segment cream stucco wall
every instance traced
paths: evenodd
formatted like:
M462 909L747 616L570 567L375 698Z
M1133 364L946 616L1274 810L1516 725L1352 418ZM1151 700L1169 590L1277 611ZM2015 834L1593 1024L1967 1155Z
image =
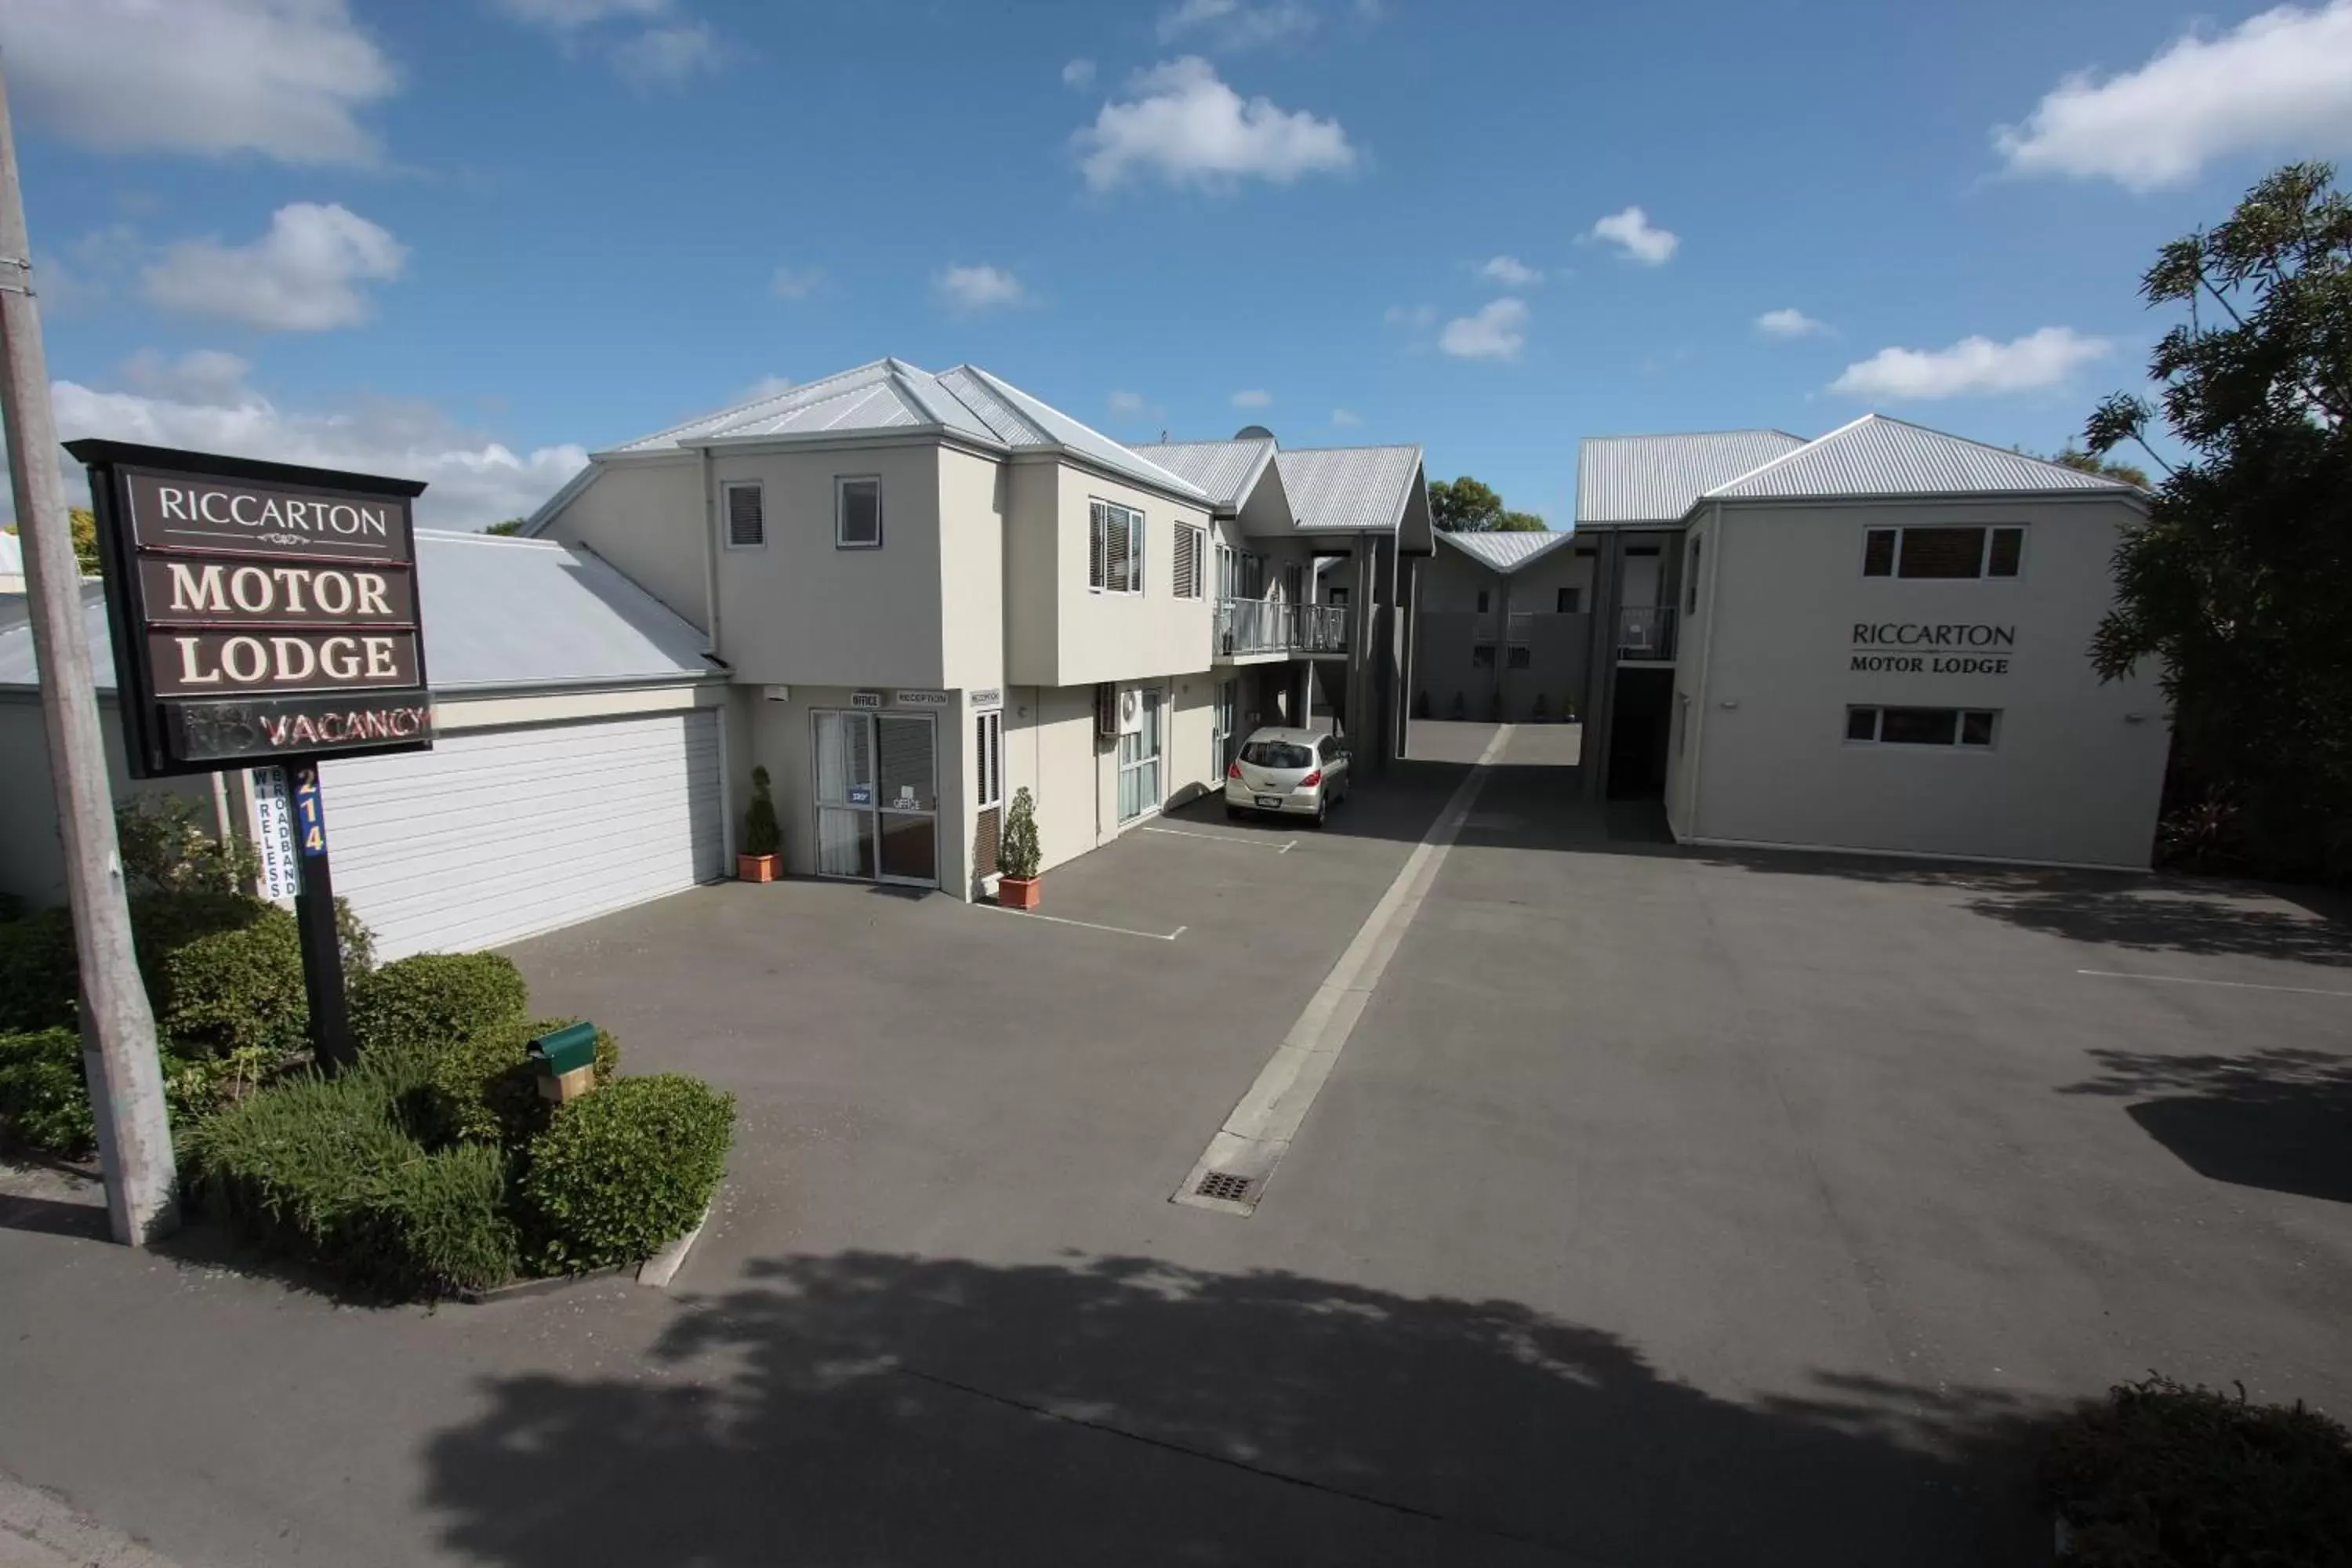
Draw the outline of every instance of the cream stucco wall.
M730 482L755 481L763 486L765 544L719 551L719 650L741 681L822 686L885 685L935 689L950 686L945 662L940 448L933 442L817 450L726 451L712 457L714 496ZM879 548L845 549L836 545L836 479L878 476L882 485L883 542ZM956 585L959 594L992 595L992 578ZM956 496L968 503L970 488L960 473ZM984 518L964 517L958 523L985 527Z
M692 454L604 461L593 479L550 521L541 537L585 545L699 630L709 631L699 458Z
M1020 684L1061 687L1142 679L1207 668L1211 648L1211 595L1205 579L1213 574L1213 548L1204 549L1202 592L1181 600L1173 594L1175 531L1179 525L1208 526L1206 507L1178 501L1057 459L1015 460L1006 489L1012 515L1005 572L1016 586L1007 609L1013 622L1006 676ZM1138 509L1145 516L1145 590L1139 595L1103 593L1089 587L1090 501L1098 499Z
M2148 865L2168 741L2164 701L2151 678L2100 683L2084 651L2114 592L2110 563L2120 529L2138 515L2126 501L2101 499L1887 505L1722 507L1706 539L1702 616L1712 626L1684 649L1696 697L1686 739L1697 777L1685 784L1679 832L1697 840L1827 846L2000 859L2141 868ZM2019 578L1927 582L1863 576L1864 532L1868 527L2021 523L2029 529ZM1860 671L1851 668L1856 623L1983 624L2015 628L2006 673ZM2000 711L1995 746L1985 749L1852 744L1842 739L1848 704L1980 708Z

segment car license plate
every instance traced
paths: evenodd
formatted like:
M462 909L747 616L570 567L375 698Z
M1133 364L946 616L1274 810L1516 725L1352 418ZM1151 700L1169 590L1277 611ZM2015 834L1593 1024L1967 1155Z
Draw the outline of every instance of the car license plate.
M1258 795L1254 798L1256 805L1261 808L1271 809L1280 809L1285 803L1284 799L1278 796Z

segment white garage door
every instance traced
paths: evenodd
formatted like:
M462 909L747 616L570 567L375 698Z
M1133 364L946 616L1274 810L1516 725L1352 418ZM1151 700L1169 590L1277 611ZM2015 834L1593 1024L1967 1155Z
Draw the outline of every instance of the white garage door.
M446 735L428 752L329 762L323 781L334 886L373 930L383 960L425 951L464 951L500 944L713 879L721 873L719 760L716 715L707 711Z

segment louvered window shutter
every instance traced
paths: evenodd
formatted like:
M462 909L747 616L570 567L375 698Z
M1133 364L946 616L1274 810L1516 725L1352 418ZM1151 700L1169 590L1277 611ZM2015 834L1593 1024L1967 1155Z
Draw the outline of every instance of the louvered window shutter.
M1108 520L1106 506L1095 502L1090 509L1089 586L1098 589L1108 587L1107 563Z
M761 486L753 483L730 486L726 492L729 544L736 548L758 547L764 544L763 491Z
M1105 518L1106 553L1104 581L1107 587L1114 591L1131 591L1131 519L1126 515L1113 513Z

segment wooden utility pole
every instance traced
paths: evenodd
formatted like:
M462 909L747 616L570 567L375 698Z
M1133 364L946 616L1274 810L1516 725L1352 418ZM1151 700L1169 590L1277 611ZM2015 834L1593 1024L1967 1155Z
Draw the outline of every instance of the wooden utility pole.
M28 588L30 620L40 672L40 695L79 966L83 1050L114 1237L131 1246L145 1245L177 1228L178 1200L154 1020L137 963L113 817L113 805L81 597L80 575L63 491L45 356L33 292L29 243L4 79L0 77L0 406Z

